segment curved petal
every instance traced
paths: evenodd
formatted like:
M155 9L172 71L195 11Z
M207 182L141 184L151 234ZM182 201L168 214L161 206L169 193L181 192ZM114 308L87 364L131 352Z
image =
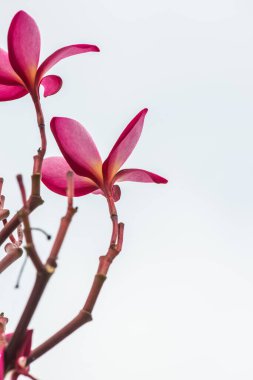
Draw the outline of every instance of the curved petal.
M118 185L114 185L112 188L112 192L113 200L116 202L120 199L121 195L121 190L119 186ZM98 195L102 195L105 196L105 195L102 189L101 190L100 188L96 190L91 193Z
M33 86L34 82L38 65L40 52L40 35L38 27L33 18L23 11L19 11L12 20L8 33L8 44L9 56L10 62L13 68L23 81L30 90Z
M147 170L137 169L123 169L117 173L112 182L116 182L129 181L137 182L152 183L150 182L157 183L165 184L169 181L168 180L154 173L146 171Z
M20 86L9 86L0 84L0 101L4 101L13 100L20 98L26 95L28 92L24 87Z
M105 195L102 189L99 188L97 189L96 190L91 193L93 194L98 195L102 195L105 196Z
M148 110L144 109L137 114L124 130L113 147L108 157L105 161L103 165L103 171L104 177L108 183L112 179L119 169L127 159L130 155L135 147L140 137L142 130L145 116Z
M68 171L72 170L68 164L63 157L50 157L45 159L44 158L42 169L42 182L52 191L58 194L66 196L67 178L66 176ZM74 173L74 197L82 196L91 193L97 189L97 185L93 181L88 178L83 177L79 176Z
M37 81L39 82L40 80L46 72L58 62L63 59L68 57L71 56L88 52L99 52L99 48L98 47L94 45L82 44L75 44L77 45L72 45L64 47L60 49L59 49L52 54L42 63L38 69L37 76Z
M44 88L44 97L50 96L56 93L61 89L62 85L62 80L59 76L53 75L48 75L43 78L40 83Z
M52 132L63 155L74 172L79 175L90 178L95 182L99 184L102 180L102 161L94 142L90 135L80 123L70 118L58 117L54 117L50 123Z
M0 82L1 84L12 85L23 85L22 81L13 69L10 63L8 53L2 49L0 47Z
M112 190L112 195L115 202L119 201L121 197L121 190L119 186L117 185L113 185Z

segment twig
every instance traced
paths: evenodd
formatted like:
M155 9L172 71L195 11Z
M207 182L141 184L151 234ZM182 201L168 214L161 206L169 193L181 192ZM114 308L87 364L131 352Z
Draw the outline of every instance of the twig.
M27 262L28 256L26 255L24 262L23 262L19 273L18 276L15 286L16 289L18 289L20 284L21 277L23 273L25 266Z
M31 194L27 201L26 205L27 213L29 214L44 202L41 197L40 194L40 173L36 173L32 175L32 187ZM20 223L21 222L21 218L20 216L24 210L23 206L10 220L10 221L5 224L3 228L0 232L0 245L2 245L5 240L13 233Z
M60 250L65 237L69 226L73 216L77 211L77 210L78 209L73 207L73 189L74 185L73 181L73 173L68 171L67 176L67 182L68 204L67 211L65 215L61 220L59 229L53 244L51 251L47 260L46 265L49 268L55 268L57 265L57 260L58 254Z
M7 253L4 258L0 261L0 273L1 273L6 269L13 263L22 256L23 251L21 248L13 246L13 244L12 243L8 243L5 249Z
M36 227L31 227L31 230L38 231L45 235L45 236L47 239L48 240L52 239L51 238L51 235L47 233L44 229Z
M19 186L21 194L23 204L23 208L21 213L20 211L20 218L22 221L24 225L24 230L23 230L25 237L26 241L26 245L25 248L29 257L31 258L31 260L35 267L39 275L44 270L44 266L37 252L34 244L30 226L29 217L29 212L27 209L26 195L25 188L23 182L22 175L17 175L17 179Z

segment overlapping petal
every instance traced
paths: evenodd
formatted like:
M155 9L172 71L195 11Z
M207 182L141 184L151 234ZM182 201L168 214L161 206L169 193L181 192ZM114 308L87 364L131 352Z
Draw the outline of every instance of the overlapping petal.
M36 23L33 18L24 11L21 11L16 14L12 20L9 30L8 35L8 47L10 63L15 71L25 84L27 88L31 90L34 84L36 74L39 60L40 52L40 35L38 27Z
M11 85L15 85L19 84L23 85L22 81L13 69L10 63L8 53L2 49L0 47L0 83L2 84Z
M80 44L70 45L57 50L52 54L38 67L40 52L40 33L37 25L33 18L24 11L19 11L13 18L8 31L8 53L0 48L0 85L23 86L27 92L22 92L16 88L10 89L2 88L1 91L0 101L11 100L19 98L29 92L36 103L39 95L39 87L41 83L44 87L44 97L49 96L58 92L62 85L62 81L60 77L54 75L50 75L44 78L45 73L54 65L61 60L70 56L90 52L99 52L98 46L87 44Z
M29 92L22 86L10 86L2 84L0 84L0 101L5 101L14 100L22 97L26 95Z
M80 123L73 119L61 117L54 117L51 121L51 129L58 145L65 159L61 158L52 158L46 159L42 171L42 181L53 191L66 196L66 173L71 168L78 178L75 184L75 196L91 193L104 195L105 197L112 196L115 201L119 200L121 195L121 191L119 186L114 183L118 182L129 181L137 182L166 184L168 180L154 173L141 169L125 169L118 171L118 169L125 161L131 153L137 143L141 133L147 109L144 109L131 121L120 136L103 165L98 151L90 135Z
M62 85L62 80L59 76L53 75L48 75L43 78L40 83L44 88L44 97L50 96L56 93L61 89Z
M124 130L113 147L108 157L105 161L103 165L103 171L104 177L108 179L108 181L112 180L112 179L117 172L130 155L135 147L140 137L142 130L144 122L145 116L148 110L144 109L137 114Z
M98 184L101 184L102 180L102 161L98 151L94 142L90 135L80 123L73 119L61 117L54 117L50 123L52 132L63 155L70 166L75 173L81 176L88 177Z
M165 184L169 181L168 180L154 173L145 170L139 169L123 169L116 174L112 182L134 181L132 182L157 183Z
M66 195L67 181L67 171L74 171L68 164L63 157L51 157L44 159L43 163L42 172L42 182L51 190L58 194L62 195ZM74 173L74 196L80 196L85 195L97 190L97 186L91 179L84 177L79 176Z
M63 59L68 57L71 56L88 52L99 52L99 48L98 47L94 45L84 44L75 44L77 45L72 45L64 47L56 51L52 54L42 63L38 69L36 78L37 82L40 82L40 80L46 72L58 62Z

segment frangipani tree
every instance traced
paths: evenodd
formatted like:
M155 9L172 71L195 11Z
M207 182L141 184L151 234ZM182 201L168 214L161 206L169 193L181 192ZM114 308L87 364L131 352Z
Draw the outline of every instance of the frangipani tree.
M21 175L17 176L23 206L8 222L8 210L4 209L4 197L2 193L2 179L0 190L0 215L3 225L0 235L0 245L9 240L5 247L6 254L0 262L0 272L5 270L21 256L24 234L27 254L36 269L37 276L27 303L14 332L6 334L7 318L2 314L0 318L0 380L7 375L13 380L22 375L35 379L30 373L30 364L84 324L92 320L92 312L112 262L122 249L124 229L124 223L119 223L115 202L120 200L121 190L116 183L125 181L167 183L166 179L154 173L141 169L120 169L135 148L141 134L147 109L140 111L122 132L104 163L89 133L78 121L65 117L53 117L51 121L51 131L64 157L49 157L44 159L47 147L44 118L40 101L39 86L44 86L44 96L52 95L60 90L62 83L61 77L54 75L45 76L46 72L60 60L72 55L99 50L95 45L80 44L68 46L58 50L50 56L39 66L40 44L40 34L35 22L25 11L20 11L13 17L8 34L8 53L0 49L0 100L4 101L17 99L29 93L35 106L41 139L41 146L34 158L32 177L31 194L27 196ZM80 312L67 324L39 346L32 349L32 332L29 328L29 324L49 280L56 268L58 255L72 219L77 210L73 204L73 197L86 195L90 193L103 195L108 203L112 227L108 248L105 254L99 258L99 264L88 296ZM67 202L67 210L60 222L59 228L47 259L43 262L34 243L29 217L30 213L43 203L40 193L40 180L55 193L66 196ZM13 235L17 229L17 238Z

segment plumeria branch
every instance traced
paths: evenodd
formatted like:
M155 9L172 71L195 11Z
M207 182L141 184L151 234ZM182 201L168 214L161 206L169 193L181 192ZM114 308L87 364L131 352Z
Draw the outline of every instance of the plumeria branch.
M6 254L2 260L0 262L0 274L18 259L22 256L23 251L22 248L18 247L15 247L12 243L8 243L5 248Z
M72 173L68 173L67 176L68 200L67 210L65 215L61 220L57 235L53 244L51 251L45 264L42 264L40 260L35 263L35 262L39 257L36 252L32 237L31 230L27 213L25 213L25 206L23 209L22 219L25 227L24 231L25 235L28 255L33 257L33 262L37 270L37 276L31 293L22 315L19 321L11 340L6 349L5 354L6 370L10 369L14 366L15 356L17 351L21 346L26 333L27 328L35 311L47 284L57 265L57 261L58 255L73 216L78 209L73 207L73 177ZM22 178L19 177L19 181L22 182ZM23 199L25 199L25 194L23 194ZM36 260L34 260L35 256Z
M20 223L17 228L17 236L18 234L17 241L12 233L9 235L10 243L6 243L5 250L6 254L4 258L0 261L0 273L1 273L6 269L13 263L22 256L23 251L20 247L22 244L23 238L23 234L22 229ZM3 181L4 183L3 178L0 178L0 220L2 220L3 225L7 225L7 218L9 214L9 210L5 209L4 210L5 197L2 193Z
M29 214L44 202L41 197L40 194L40 173L34 173L32 174L31 183L31 193L26 203L26 210ZM21 222L22 221L20 216L24 211L24 207L23 207L4 225L3 229L0 232L0 245L2 245L5 241L15 230Z
M23 203L23 208L21 212L20 213L20 219L22 220L24 227L24 233L26 241L26 245L25 247L27 254L30 258L38 273L44 272L43 271L44 267L42 262L37 252L34 244L30 225L29 216L29 211L26 206L26 194L25 189L21 175L17 175L17 180L19 185Z
M33 350L28 358L27 363L28 365L47 352L86 323L92 320L92 312L106 278L106 276L110 266L115 258L121 251L123 242L124 224L120 223L116 225L118 218L113 198L110 196L108 199L109 210L112 221L112 234L109 247L106 255L99 257L99 265L86 301L83 307L77 315L66 325L38 347Z

